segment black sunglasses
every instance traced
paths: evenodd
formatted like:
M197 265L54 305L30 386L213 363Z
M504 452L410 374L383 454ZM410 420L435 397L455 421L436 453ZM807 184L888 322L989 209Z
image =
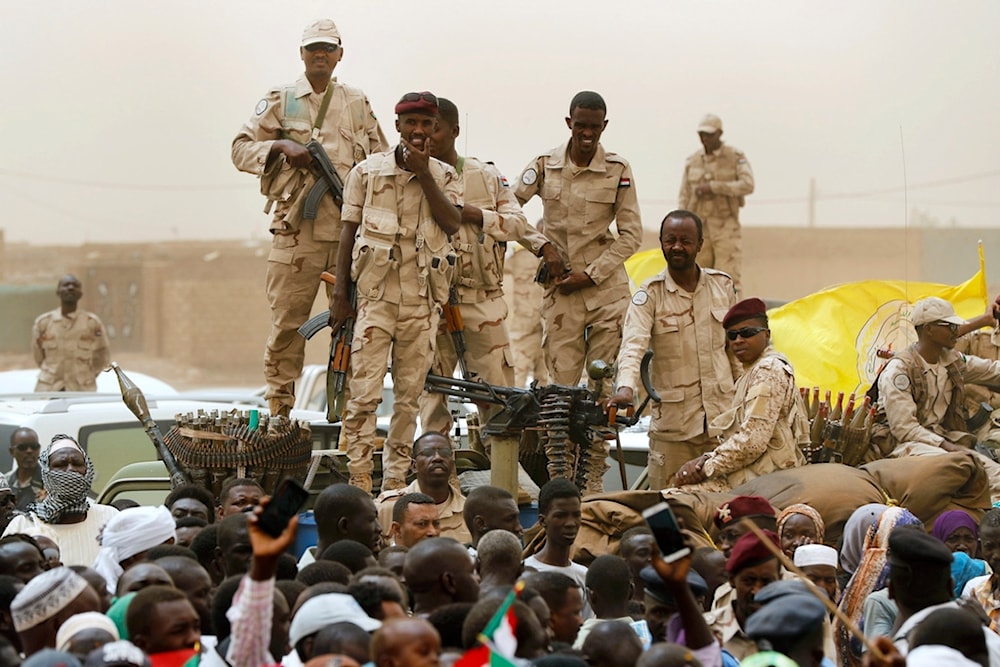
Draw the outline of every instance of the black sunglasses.
M726 331L727 339L734 342L738 337L742 337L744 339L748 339L759 334L760 333L769 329L766 327L746 327L739 329Z
M330 53L337 51L339 48L339 46L334 44L319 42L304 47L306 51L311 52L324 51Z
M403 95L400 101L403 102L413 102L421 99L436 106L438 105L438 100L435 95L428 92L411 92Z
M959 328L959 325L954 323L943 321L938 321L933 323L934 325L942 327L946 327L953 333L957 332Z

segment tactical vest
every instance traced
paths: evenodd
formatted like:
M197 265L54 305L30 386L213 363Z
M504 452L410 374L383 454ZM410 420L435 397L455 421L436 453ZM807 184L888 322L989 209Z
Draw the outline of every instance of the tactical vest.
M449 237L434 220L428 203L422 195L419 218L414 229L408 226L399 218L396 183L396 168L394 151L370 155L367 161L367 187L361 222L353 252L352 279L356 282L358 295L373 300L379 300L384 292L386 278L391 270L398 270L401 255L400 243L413 243L416 249L417 274L417 293L438 305L447 303L453 270L456 259L449 243ZM441 165L432 161L430 170L435 171L435 180L439 180ZM400 285L403 290L412 289L407 285Z
M506 243L497 240L472 224L463 223L451 244L459 255L453 283L458 289L460 302L475 302L475 292L481 290L492 296L502 288ZM487 181L489 174L477 160L471 158L464 160L462 174L464 185L464 202L481 209L495 211L497 204Z
M965 389L964 377L962 371L964 367L964 357L959 355L945 366L949 379L953 386L946 413L941 423L942 428L949 431L956 431L967 432L966 417L967 417L964 399ZM928 386L923 371L923 360L916 358L919 354L914 344L898 353L894 357L902 362L903 368L910 382L911 392L917 411L917 419L922 422L924 407L928 394Z

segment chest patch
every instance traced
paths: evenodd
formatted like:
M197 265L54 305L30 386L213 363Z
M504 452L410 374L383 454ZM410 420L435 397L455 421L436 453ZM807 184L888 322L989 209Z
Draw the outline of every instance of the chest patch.
M525 185L529 186L534 184L537 180L537 171L533 168L529 168L523 172L521 178L521 182Z

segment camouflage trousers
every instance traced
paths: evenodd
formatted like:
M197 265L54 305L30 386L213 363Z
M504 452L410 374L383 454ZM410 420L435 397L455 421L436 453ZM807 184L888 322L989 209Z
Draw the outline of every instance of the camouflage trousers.
M301 373L305 354L305 339L296 331L309 317L321 283L320 275L325 269L333 272L339 243L334 241L318 241L313 239L313 222L304 220L301 229L294 234L275 234L272 239L272 248L269 255L266 276L266 292L271 311L271 329L266 345L264 359L265 377L267 385L265 396L273 405L285 406L290 409L294 404L294 383ZM332 298L332 287L327 284L327 295Z
M376 432L376 410L382 399L382 390L388 362L391 366L394 402L391 420L383 451L383 491L402 487L411 464L411 450L415 433L419 399L423 389L425 376L433 360L433 333L437 328L438 312L427 304L401 305L359 297L351 357L349 387L351 396L347 403L343 426L347 443L348 465L352 484L363 487L365 477L370 491Z
M466 349L465 357L469 370L475 374L475 379L484 381L490 384L508 387L513 385L514 372L510 357L510 347L504 322L507 316L507 306L501 295L480 303L460 304L459 309L463 320ZM420 419L423 430L447 433L452 427L452 417L448 408L447 398L444 394L425 392L420 398ZM441 318L437 333L435 360L432 366L433 373L451 378L459 364L452 337ZM500 406L491 405L480 409L481 425L491 416L500 410Z
M717 446L718 441L704 433L695 438L684 441L673 441L654 431L649 432L649 451L647 467L649 489L655 491L670 487L671 479L681 467L685 463L713 450Z
M698 264L703 267L716 269L725 272L733 279L737 292L741 290L742 248L741 227L737 218L733 217L720 218L708 216L704 220L704 240L702 248L698 253Z
M551 287L546 291L543 307L543 345L550 380L554 383L569 386L578 386L589 362L599 359L609 364L615 364L621 343L623 319L629 302L627 292L619 298L614 297L614 291L608 290L609 300L591 311L587 309L582 290L566 295L559 293L557 288ZM602 395L609 395L613 381L609 378L603 382ZM597 390L595 383L591 381L591 387Z
M534 281L540 260L528 251L520 250L509 257L505 264L505 298L508 304L509 314L507 322L515 383L518 387L526 386L530 378L538 380L540 384L547 384L547 373L542 345L542 321L541 310L544 288Z

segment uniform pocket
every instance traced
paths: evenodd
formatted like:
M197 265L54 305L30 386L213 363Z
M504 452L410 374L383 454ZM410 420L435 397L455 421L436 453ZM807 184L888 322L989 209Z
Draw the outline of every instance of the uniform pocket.
M613 214L613 207L616 200L617 192L617 187L601 187L597 188L589 188L586 194L586 204L585 213L587 222L609 222Z
M362 223L362 228L381 235L396 235L399 231L399 226L398 217L393 213L385 210L366 208L364 211L364 219Z
M295 256L294 251L298 244L298 237L294 234L274 234L272 237L272 247L268 256L268 261L288 265L292 264Z
M384 245L373 245L369 241L355 246L351 272L351 278L355 281L358 295L373 300L379 300L384 292L387 275L395 262L392 252L392 246Z
M452 254L445 256L435 256L430 258L427 268L427 278L431 299L439 305L448 302L454 271L456 256Z

